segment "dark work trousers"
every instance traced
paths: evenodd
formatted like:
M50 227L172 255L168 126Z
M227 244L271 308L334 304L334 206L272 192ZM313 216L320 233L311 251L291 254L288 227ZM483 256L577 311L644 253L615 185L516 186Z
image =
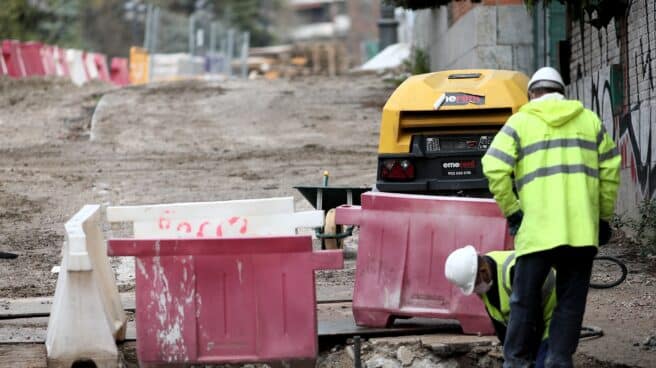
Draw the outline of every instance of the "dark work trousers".
M585 308L593 259L597 251L597 247L579 247L561 246L550 250L523 255L517 259L512 289L510 318L504 344L504 368L517 367L533 367L536 358L534 347L539 344L538 327L543 317L543 308L541 304L542 286L551 267L556 270L556 286L557 304L552 316L549 332L548 351L544 367L573 367L572 356L576 350Z

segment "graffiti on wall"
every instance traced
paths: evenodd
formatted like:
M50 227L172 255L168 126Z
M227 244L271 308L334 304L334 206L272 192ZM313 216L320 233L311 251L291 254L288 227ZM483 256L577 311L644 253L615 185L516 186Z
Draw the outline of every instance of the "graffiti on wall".
M656 31L656 5L653 0L632 0L624 16L628 25L626 33L616 32L620 39L609 37L608 28L596 29L587 24L580 38L583 56L576 67L576 80L570 84L568 91L570 97L578 99L599 115L607 130L611 132L622 155L622 169L633 182L638 190L635 200L655 198L656 190L656 163L652 153L656 146L656 138L653 134L656 123L656 52L652 32ZM626 42L628 55L621 55L614 60L607 50L621 47L622 42ZM646 23L631 24L628 18L632 11L639 18L645 17ZM586 71L594 62L597 56L601 66L597 71ZM621 78L613 78L613 69L617 73L621 74ZM591 45L587 43L593 40L599 43ZM593 48L598 49L600 53L592 53ZM624 101L612 101L622 97ZM613 27L613 22L607 27ZM592 37L595 32L597 37Z

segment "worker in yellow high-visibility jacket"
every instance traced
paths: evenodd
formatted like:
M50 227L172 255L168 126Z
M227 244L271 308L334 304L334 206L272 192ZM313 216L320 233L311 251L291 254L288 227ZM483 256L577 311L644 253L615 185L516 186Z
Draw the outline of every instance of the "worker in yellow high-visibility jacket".
M503 345L505 339L510 312L510 301L514 271L516 259L514 251L494 251L479 255L471 244L451 252L445 262L444 271L445 277L462 291L464 295L476 294L480 296L493 325L497 336ZM551 271L541 289L542 320L538 320L537 333L538 340L533 342L533 352L536 356L535 363L535 368L544 368L544 362L548 348L549 326L556 303L555 282L555 272Z
M550 326L546 367L572 367L572 356L576 350L585 307L593 258L599 245L607 242L610 235L609 219L613 215L619 181L620 157L613 141L594 112L584 108L580 102L564 99L564 84L560 75L555 69L547 67L537 71L529 82L528 88L530 101L511 117L494 139L482 162L490 190L508 221L511 234L515 236L516 263L511 302L511 311L504 347L504 367L530 367L534 359L529 343L535 340L537 322L541 315L540 302L541 286L552 267L557 271L557 303Z

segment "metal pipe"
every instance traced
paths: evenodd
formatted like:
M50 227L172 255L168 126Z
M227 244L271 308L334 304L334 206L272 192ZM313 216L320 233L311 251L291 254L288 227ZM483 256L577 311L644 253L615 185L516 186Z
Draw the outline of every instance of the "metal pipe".
M360 336L354 336L353 339L354 364L354 368L360 368L362 367L361 356L361 340Z
M143 47L144 49L148 50L148 49L150 45L151 29L152 17L152 11L153 5L148 3L147 7L146 18L145 27L145 31Z
M209 47L211 56L213 56L216 52L216 40L217 22L212 22L210 25L210 43Z
M250 44L250 32L243 32L242 46L241 55L241 74L242 78L248 78L248 60Z
M189 54L193 56L194 55L195 41L195 35L194 31L195 25L195 14L192 14L189 19L189 27L188 32L189 32L188 36L189 46Z
M227 40L226 63L226 74L228 77L232 76L232 62L234 54L234 42L235 30L236 29L232 28L228 30Z
M157 52L158 44L158 38L160 22L160 7L155 7L153 11L152 22L152 33L150 39L150 44L151 42L149 53L153 54Z

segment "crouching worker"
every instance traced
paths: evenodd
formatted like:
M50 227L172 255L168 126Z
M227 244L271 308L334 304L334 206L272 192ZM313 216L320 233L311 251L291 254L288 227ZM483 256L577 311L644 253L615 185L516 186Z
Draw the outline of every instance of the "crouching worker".
M514 274L515 255L514 251L493 251L483 255L479 255L473 246L469 245L452 252L448 257L445 264L445 275L448 280L462 290L465 295L476 293L482 300L491 319L497 336L503 345L510 314L510 296L512 292L512 282ZM555 273L552 269L542 288L543 323L536 332L535 336L541 336L541 341L536 341L529 345L534 347L529 354L535 358L536 368L544 367L544 363L548 347L548 334L551 317L556 305L555 280Z

